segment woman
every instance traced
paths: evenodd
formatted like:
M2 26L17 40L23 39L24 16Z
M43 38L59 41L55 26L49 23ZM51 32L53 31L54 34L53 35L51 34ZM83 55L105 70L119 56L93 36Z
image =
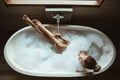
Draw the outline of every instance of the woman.
M82 66L86 68L94 71L94 72L98 72L101 68L101 66L97 64L96 60L92 57L88 55L86 51L80 51L79 55L78 53L80 64L81 62Z

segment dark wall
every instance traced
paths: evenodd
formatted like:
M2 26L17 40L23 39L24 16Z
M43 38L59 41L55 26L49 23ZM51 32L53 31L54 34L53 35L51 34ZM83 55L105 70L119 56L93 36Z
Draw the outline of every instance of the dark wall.
M115 45L117 50L117 54L116 59L113 65L106 71L100 75L96 76L90 79L95 79L99 78L104 80L105 79L112 79L110 80L118 79L120 75L120 67L119 69L120 63L120 27L120 0L105 0L103 4L99 7L94 7L76 6L72 6L74 11L73 12L72 18L70 23L64 23L63 21L63 24L68 24L81 25L90 26L98 29L105 33L111 39ZM46 23L50 23L53 24L46 19L45 11L44 10L46 6L7 6L2 2L4 1L0 0L0 35L5 36L7 35L7 38L4 38L7 40L9 36L13 33L10 34L8 33L16 31L21 28L27 26L23 21L21 17L22 17L22 15L26 14L32 18L34 18L38 19L43 23L48 24ZM4 42L1 42L0 46L5 44L5 42L7 42L2 40ZM0 42L1 41L1 39L4 37L1 37Z
M93 7L77 6L70 6L73 7L73 13L71 21L69 24L73 24L86 25L94 27L94 26L97 27L103 27L105 24L106 26L104 27L108 27L107 25L111 25L110 24L114 26L114 25L118 24L119 20L116 19L120 19L117 17L120 17L120 9L119 11L120 5L120 0L104 0L104 2L101 7ZM43 10L45 10L45 6L7 6L2 2L4 1L0 0L0 19L1 17L0 23L1 27L0 30L15 30L20 29L20 28L25 26L26 24L22 21L21 16L22 18L22 15L26 14L32 18L36 18L40 20L43 23L50 23L50 21L46 19L45 11Z

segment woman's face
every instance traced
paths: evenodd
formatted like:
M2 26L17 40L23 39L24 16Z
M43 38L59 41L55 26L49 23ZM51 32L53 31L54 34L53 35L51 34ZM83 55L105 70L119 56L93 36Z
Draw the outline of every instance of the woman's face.
M88 56L87 52L83 51L80 51L79 55L78 53L79 60L83 67L85 67L85 60L86 60Z

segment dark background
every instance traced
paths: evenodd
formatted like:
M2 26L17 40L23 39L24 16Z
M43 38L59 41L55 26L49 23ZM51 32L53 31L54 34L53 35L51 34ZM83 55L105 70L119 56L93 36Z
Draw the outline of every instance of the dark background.
M58 79L75 80L81 79L82 80L89 80L87 79L94 80L120 80L120 27L120 0L104 0L103 4L99 7L81 6L68 6L73 8L73 11L71 21L68 23L64 22L61 24L69 24L89 26L97 29L103 32L112 40L115 45L117 52L116 58L115 61L111 67L106 71L100 74L93 76L84 77L76 78L51 78L33 77L27 76L16 72L9 67L4 59L3 51L4 47L5 44L8 38L16 31L26 26L28 26L23 22L22 18L21 20L22 15L26 14L32 18L34 18L39 19L42 23L46 24L51 23L49 24L53 24L53 22L51 22L46 18L45 11L44 11L46 6L12 6L8 6L1 0L0 1L0 80L38 80L42 79L43 80L49 80ZM52 7L56 7L57 6L52 6ZM62 7L66 7L67 6L62 6ZM48 7L50 7L51 6L47 6Z

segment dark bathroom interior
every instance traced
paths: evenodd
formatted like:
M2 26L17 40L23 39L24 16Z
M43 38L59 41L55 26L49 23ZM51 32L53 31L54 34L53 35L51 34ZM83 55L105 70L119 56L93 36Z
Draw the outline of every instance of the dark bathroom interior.
M0 80L57 80L55 79L62 80L64 79L69 80L119 80L120 78L120 27L119 29L120 25L120 0L104 0L104 2L99 6L80 6L76 5L68 6L64 5L60 6L52 5L53 6L47 5L25 5L14 5L10 6L6 4L3 0L0 0ZM79 25L87 26L92 27L101 31L107 35L113 42L116 48L116 57L114 62L110 68L104 72L100 74L96 75L93 75L85 77L73 77L69 78L49 77L37 77L29 76L19 73L15 71L11 68L9 66L5 60L4 57L4 47L8 39L13 33L22 28L27 26L22 19L22 17L25 13L26 14L32 18L34 18L38 19L44 24L56 24L56 22L51 20L47 19L45 11L46 6L47 7L71 7L73 8L73 12L71 18L72 19L68 22L64 21L59 24Z

